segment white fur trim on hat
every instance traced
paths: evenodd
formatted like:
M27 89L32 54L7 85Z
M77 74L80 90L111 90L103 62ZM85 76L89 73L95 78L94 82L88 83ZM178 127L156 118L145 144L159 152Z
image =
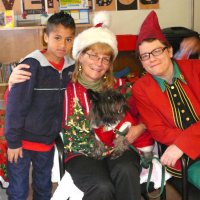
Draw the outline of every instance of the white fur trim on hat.
M109 28L110 26L111 18L108 12L104 11L99 12L95 13L93 20L93 25L95 26L100 23L104 24L101 26Z
M116 36L108 29L108 27L110 24L110 17L108 13L109 12L103 11L101 12L99 12L94 15L93 23L95 26L100 23L102 23L102 26L98 27L93 27L83 31L75 38L73 46L72 54L74 59L77 60L79 55L84 49L93 44L98 43L105 43L109 45L113 50L114 54L114 59L115 59L118 53Z

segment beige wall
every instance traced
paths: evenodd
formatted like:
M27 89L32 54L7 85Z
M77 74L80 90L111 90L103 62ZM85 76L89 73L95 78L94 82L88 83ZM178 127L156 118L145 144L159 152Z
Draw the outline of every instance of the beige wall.
M156 9L156 11L158 15L161 27L162 28L164 28L174 26L182 26L186 27L190 29L193 27L192 20L192 1L194 1L194 30L198 31L200 34L200 0L160 0L160 9ZM151 10L136 10L134 11L113 11L111 12L112 20L111 30L115 32L117 34L137 34L140 26L142 22L147 15L150 11ZM13 8L18 14L20 11L20 0L15 0L14 8ZM54 0L54 4L56 7L59 5L58 4L57 0ZM3 5L1 0L0 3L0 10L3 9ZM48 11L53 12L57 10L57 8L55 8Z
M160 0L160 9L155 10L158 15L161 27L162 28L170 27L175 26L183 26L191 29L191 5L192 0ZM150 11L151 10L137 10L133 11L120 11L116 12L116 11L111 12L112 18L112 22L111 29L117 34L137 34L140 26L144 19ZM200 26L200 16L198 22ZM194 0L199 2L200 2L199 0ZM199 13L200 9L198 9Z
M194 30L198 31L200 34L200 0L194 0Z

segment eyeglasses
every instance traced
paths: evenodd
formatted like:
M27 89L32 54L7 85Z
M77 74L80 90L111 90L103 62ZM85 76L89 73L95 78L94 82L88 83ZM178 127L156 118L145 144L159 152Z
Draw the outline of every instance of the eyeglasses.
M150 57L151 53L153 56L158 56L162 54L165 50L166 49L169 47L159 47L161 48L157 48L152 51L148 53L146 53L139 55L140 60L143 61L147 61Z
M106 57L100 57L97 55L86 53L89 57L91 60L95 61L99 61L101 59L103 64L108 65L110 62L110 58Z

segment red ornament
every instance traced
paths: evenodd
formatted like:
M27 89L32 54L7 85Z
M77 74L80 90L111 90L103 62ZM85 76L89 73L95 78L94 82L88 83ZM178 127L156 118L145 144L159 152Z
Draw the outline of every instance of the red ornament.
M22 14L22 18L25 19L27 19L27 15L28 15L26 11L25 10Z
M103 23L98 23L95 27L97 28L98 27L102 27Z
M12 10L14 3L15 0L2 0L3 3L6 10Z

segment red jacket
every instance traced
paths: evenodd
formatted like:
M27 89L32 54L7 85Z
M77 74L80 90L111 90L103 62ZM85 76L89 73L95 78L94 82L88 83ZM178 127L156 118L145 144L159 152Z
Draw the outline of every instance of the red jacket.
M162 92L157 82L153 78L150 74L146 74L134 84L133 89L133 95L135 98L137 107L145 124L155 140L168 146L169 145L174 144L178 147L187 155L192 159L196 159L200 157L200 121L197 122L184 130L177 128L175 124L171 106L166 92ZM184 60L180 61L177 61L179 68L187 83L188 84L181 83L183 88L190 100L192 104L197 115L200 117L200 60Z

